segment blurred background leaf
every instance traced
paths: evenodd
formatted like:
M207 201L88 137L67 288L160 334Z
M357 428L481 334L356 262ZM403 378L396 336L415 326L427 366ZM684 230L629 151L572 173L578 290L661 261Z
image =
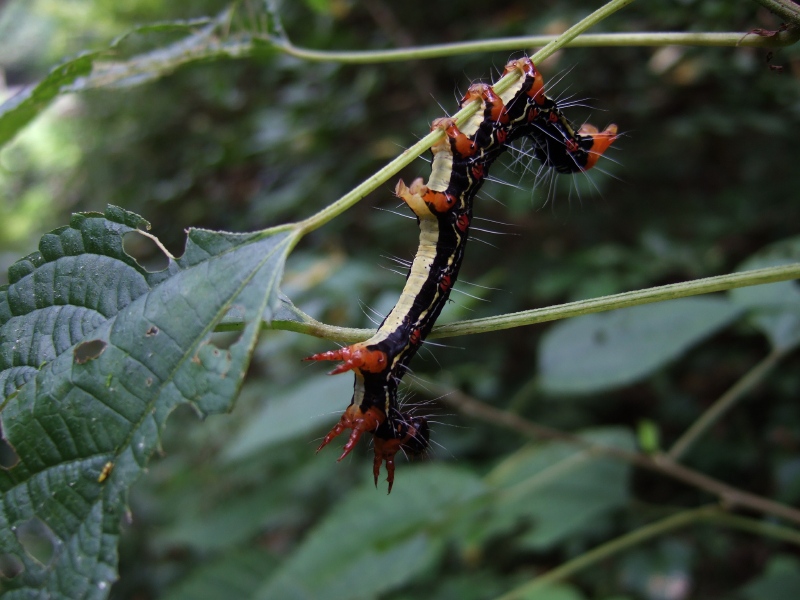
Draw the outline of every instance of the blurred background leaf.
M393 495L372 488L367 444L339 464L334 451L313 452L349 400L350 378L325 378L325 366L307 366L299 358L331 346L325 342L282 332L264 333L233 414L200 422L190 410L175 412L163 437L163 455L131 492L130 519L123 524L120 580L111 591L114 598L204 597L255 597L269 590L389 598L490 599L620 534L683 507L708 501L699 491L604 460L583 458L576 449L558 444L529 445L515 434L450 413L422 391L404 400L432 418L434 447L423 466L400 463ZM586 183L559 177L552 191L535 185L522 160L507 156L491 174L518 187L487 184L476 204L475 216L511 224L475 225L514 235L477 234L467 253L461 279L500 290L458 286L488 303L457 293L442 320L485 316L744 269L797 236L800 47L771 51L748 48L625 48L564 50L540 66L555 95L585 99L568 113L575 122L618 123L625 134ZM455 109L455 100L473 80L494 78L510 53L483 53L417 62L358 66L310 63L264 51L245 59L195 62L156 80L118 90L101 88L61 97L0 151L0 275L73 210L103 210L110 201L144 216L173 253L181 254L188 226L247 231L305 217L350 189L427 131L431 120ZM548 343L569 322L446 340L445 347L429 345L414 363L414 377L462 390L480 400L556 428L607 436L608 443L629 447L640 422L655 422L665 448L775 345L794 343L794 304L775 305L769 288L752 288L750 297L702 298L711 315L700 320L700 308L657 320L644 340L657 360L639 352L618 368L596 371L577 340L560 347L558 369L592 370L613 380L584 395L548 388L542 365ZM293 43L319 49L370 49L563 31L589 10L579 1L505 2L409 2L308 1L280 3L278 10ZM298 307L327 323L366 328L393 304L404 282L388 257L412 258L418 231L414 222L374 208L397 210L391 182L337 220L305 239L288 261L284 290ZM780 556L798 557L789 546L705 525L675 533L580 573L557 591L565 597L639 600L726 597L772 576L768 566ZM46 77L52 67L83 52L105 52L116 38L146 23L215 17L229 6L225 1L10 0L0 11L0 96L6 98ZM800 503L800 404L800 359L795 352L695 445L688 464L714 477L785 502ZM781 22L753 2L667 0L635 3L603 24L604 31L741 31L777 28ZM186 30L158 28L127 36L116 49L115 60L165 48L184 38ZM571 462L576 466L519 500L503 500L503 490ZM229 30L255 31L263 20L261 2L238 3ZM388 575L354 580L352 566L381 565ZM427 175L428 165L420 160L402 174L406 180ZM793 298L796 282L779 288L783 300ZM632 355L630 344L620 345L619 357Z

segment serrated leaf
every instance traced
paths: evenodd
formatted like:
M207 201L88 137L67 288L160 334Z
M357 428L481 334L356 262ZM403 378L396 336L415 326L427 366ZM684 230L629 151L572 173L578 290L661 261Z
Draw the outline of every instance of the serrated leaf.
M750 311L752 324L766 335L774 349L785 350L800 344L800 284L796 281L786 281L777 283L733 289L729 293L732 302ZM743 262L739 267L740 271L790 264L800 262L800 237L794 237L771 245L761 250Z
M579 317L557 324L544 335L539 348L539 366L543 390L559 393L592 393L624 386L640 380L676 358L730 322L741 312L741 308L725 299L715 298L684 298Z
M199 17L192 19L180 19L154 22L137 26L114 39L109 46L112 48L116 48L130 36L149 33L172 32L190 32L195 30L199 27L207 26L213 22L211 18L207 17Z
M8 142L26 125L45 109L49 106L51 102L64 88L91 71L94 60L102 53L92 52L82 54L75 58L66 61L52 69L48 75L39 83L27 88L0 105L0 148Z
M13 380L25 383L17 390L7 394L0 416L4 436L19 457L15 466L0 473L0 555L13 555L21 561L24 570L5 585L8 597L105 598L116 575L117 541L128 489L141 473L159 443L160 432L169 413L180 403L191 403L202 415L229 410L246 371L263 318L277 302L277 287L294 233L286 228L248 234L231 234L191 229L184 255L162 272L149 275L122 251L122 235L145 223L141 218L112 207L105 215L77 215L70 226L43 238L39 252L17 263L9 271L11 282L0 298L3 357L12 357L7 369L30 369ZM15 532L36 519L52 534L53 557L44 565L28 553ZM215 326L228 312L236 312L245 324L240 339L224 350L209 340ZM79 326L59 343L39 344L51 316L71 309ZM96 344L92 351L81 355L78 349L89 341ZM46 363L40 370L29 371L41 357ZM29 352L17 352L23 342Z
M628 482L631 470L630 465L598 455L578 446L564 442L549 442L526 447L509 456L486 476L486 484L495 491L495 499L491 505L492 516L483 519L481 537L489 537L499 532L526 530L517 540L522 546L539 551L547 550L582 530L592 526L599 516L628 502ZM585 433L581 436L593 443L629 450L636 448L633 435L625 429L605 429Z
M431 530L457 518L458 507L484 492L481 481L467 472L438 465L432 465L414 469L405 469L388 497L375 489L371 482L352 493L321 522L277 573L257 594L257 598L291 600L324 598L328 600L352 600L371 598L411 580L438 560L443 549L440 540Z

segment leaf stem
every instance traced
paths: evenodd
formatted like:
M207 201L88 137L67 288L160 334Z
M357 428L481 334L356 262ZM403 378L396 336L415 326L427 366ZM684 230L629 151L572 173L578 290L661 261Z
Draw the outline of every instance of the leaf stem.
M671 447L667 454L672 461L678 461L701 435L702 435L751 390L764 380L767 376L794 347L784 347L774 349L763 359L751 369L709 407L686 431Z
M367 64L439 58L471 53L518 50L522 48L544 47L559 37L550 35L539 35L502 38L375 51L323 51L295 46L288 41L272 42L276 48L288 54L304 60L316 62L334 62L346 64ZM745 32L656 32L583 34L562 46L573 48L598 47L650 47L673 46L722 47L755 47L768 48L792 45L800 39L800 28L780 32L772 37L762 36Z
M759 285L800 278L800 262L787 265L752 270L650 288L502 315L453 323L435 327L428 339L441 338L488 332L530 325L633 306L750 286ZM285 330L348 343L362 341L374 334L374 330L336 327L321 323L292 306L293 318L284 320L278 317L270 324L264 323L263 329ZM228 321L219 330L236 330L242 326L238 322Z
M278 51L311 62L334 62L342 64L369 64L438 58L475 53L499 51L513 51L525 48L544 47L559 37L550 35L522 36L384 50L325 51L295 46L289 40L272 36L253 36L249 34L240 34L221 39L216 37L204 38L198 36L189 43L183 41L177 45L142 54L125 61L112 61L96 62L92 73L64 89L63 92L75 92L102 87L138 85L170 73L185 64L216 59L243 58L257 54L265 44ZM658 32L585 34L575 38L563 46L572 48L593 47L652 47L673 46L722 47L749 47L772 48L793 45L800 39L800 27L794 27L773 36L763 36L748 32Z
M800 278L800 263L746 271L694 280L584 300L543 308L529 310L503 315L453 323L435 328L430 337L445 337L486 332L540 323L638 305L723 291L741 287L770 283Z

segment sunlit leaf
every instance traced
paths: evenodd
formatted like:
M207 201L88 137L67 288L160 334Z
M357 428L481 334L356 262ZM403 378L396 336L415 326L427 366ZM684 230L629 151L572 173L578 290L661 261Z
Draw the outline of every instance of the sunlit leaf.
M84 53L57 66L40 82L23 90L0 105L0 148L14 138L16 134L39 114L50 105L51 101L67 86L91 71L94 60L102 53L98 52Z

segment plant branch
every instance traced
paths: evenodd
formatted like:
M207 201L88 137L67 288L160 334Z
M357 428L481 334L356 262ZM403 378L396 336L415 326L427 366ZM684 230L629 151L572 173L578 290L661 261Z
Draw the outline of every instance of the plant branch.
M717 505L708 505L678 513L641 527L599 546L496 598L495 600L511 600L524 597L534 591L561 580L603 560L672 531L685 527L694 523L706 522L730 527L769 537L800 546L800 533L791 529L757 521L753 519L725 514Z
M800 279L800 262L788 265L752 270L650 288L502 315L441 325L434 328L428 339L442 338L487 332L530 325L633 306L756 285L796 279ZM348 343L353 343L367 339L376 332L371 329L358 329L337 327L321 323L292 306L293 319L281 319L279 315L270 323L262 324L265 329L285 330ZM241 322L227 321L219 330L236 330L241 328Z
M288 39L245 33L222 38L215 36L189 38L191 43L185 42L136 56L126 61L111 61L97 62L91 74L68 88L67 92L94 88L141 84L172 72L183 65L206 60L251 57L263 51L265 46L309 62L334 62L344 64L369 64L438 58L475 53L498 51L513 51L525 48L546 47L560 36L545 35L512 37L384 50L346 51L326 51L295 46ZM668 46L725 47L748 47L771 48L793 45L800 39L800 27L795 27L770 37L748 32L661 32L584 34L566 43L562 47L657 47Z
M497 316L454 323L435 328L429 337L433 338L489 332L622 308L686 297L723 291L741 287L764 284L800 278L800 263L734 273L644 289L558 305Z
M764 380L767 376L794 347L774 349L762 360L751 369L708 408L671 447L667 454L672 461L678 461L698 438L702 435L751 390Z
M502 38L376 51L323 51L298 47L288 42L273 42L276 47L287 54L309 61L359 64L440 58L471 53L518 50L522 48L543 47L556 40L558 36L539 35ZM576 48L591 47L648 47L675 46L702 47L749 47L770 48L794 45L800 38L800 28L780 32L774 36L763 36L748 32L700 32L696 33L680 32L604 33L582 35L565 44L564 47Z
M753 0L795 26L795 28L800 27L800 6L791 0Z
M656 472L716 496L726 509L747 509L781 518L800 526L800 510L734 487L704 474L674 462L664 455L653 456L590 442L578 436L531 422L513 413L495 408L472 398L460 392L433 387L427 383L427 389L418 389L419 393L434 394L464 414L517 432L535 439L560 440L584 448L597 454L617 459L650 471Z

